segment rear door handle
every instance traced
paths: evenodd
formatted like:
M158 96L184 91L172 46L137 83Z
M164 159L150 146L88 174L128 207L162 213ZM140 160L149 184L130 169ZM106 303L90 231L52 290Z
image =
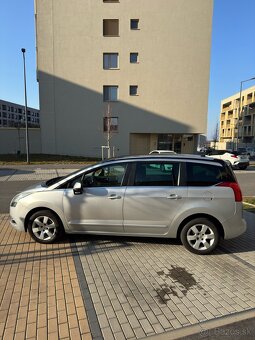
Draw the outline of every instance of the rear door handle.
M121 199L121 196L119 196L115 194L110 194L112 195L108 196L108 199L114 200L115 199Z
M171 195L167 196L167 199L174 199L172 200L176 199L175 200L179 199L183 198L182 197L176 194L169 194Z

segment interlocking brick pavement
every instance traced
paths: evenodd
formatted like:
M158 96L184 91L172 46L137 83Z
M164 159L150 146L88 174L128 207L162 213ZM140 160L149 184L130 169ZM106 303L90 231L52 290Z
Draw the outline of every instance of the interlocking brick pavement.
M208 320L216 320L223 316L232 315L255 308L255 267L254 263L255 241L254 215L246 214L248 229L244 235L234 240L222 242L219 248L213 255L199 256L189 253L178 241L168 240L97 236L71 236L54 245L44 245L34 242L26 233L19 233L10 227L8 215L0 215L0 338L7 339L110 339L139 339L180 329L187 326L200 324Z
M0 215L0 339L6 340L15 339L36 339L40 340L51 339L83 339L87 340L91 339L91 335L80 289L70 243L66 241L52 245L45 245L36 243L25 233L16 232L9 224L9 215Z
M255 256L255 239L254 216L247 215L250 220L247 232L240 238L234 240L222 242L220 249L212 255L204 256L197 256L187 251L176 241L112 237L99 237L87 236L75 237L76 243L83 269L86 274L86 280L103 336L106 340L111 339L138 339L210 320L242 311L255 308L255 268L252 263Z

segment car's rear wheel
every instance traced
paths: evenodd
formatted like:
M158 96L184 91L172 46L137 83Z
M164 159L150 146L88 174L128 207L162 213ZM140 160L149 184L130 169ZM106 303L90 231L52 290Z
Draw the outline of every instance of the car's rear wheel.
M55 242L58 239L60 239L64 232L63 226L56 215L52 212L48 210L41 210L33 214L29 219L28 225L28 229L29 233L34 240L40 243L46 243L46 244Z
M240 170L244 170L248 167L246 166L239 166L239 167Z
M217 228L213 222L206 218L197 218L188 222L183 228L181 232L181 240L184 246L190 251L196 254L205 255L211 253L217 246L219 242L219 233Z

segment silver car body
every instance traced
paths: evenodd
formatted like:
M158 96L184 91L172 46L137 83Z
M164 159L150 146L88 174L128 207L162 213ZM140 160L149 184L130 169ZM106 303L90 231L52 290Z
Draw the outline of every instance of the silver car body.
M213 186L194 186L180 185L180 176L175 186L141 186L125 185L109 187L105 186L99 187L86 187L80 195L75 194L73 188L61 188L65 183L93 170L105 166L120 164L131 164L139 162L178 162L180 165L190 161L197 164L208 164L209 160L203 157L159 156L148 156L146 157L133 157L109 161L92 166L74 173L47 187L40 185L32 187L13 198L10 209L11 223L14 228L20 231L26 230L27 219L31 212L41 209L49 209L59 216L66 233L112 234L117 235L176 238L181 224L188 218L195 217L202 214L218 221L223 229L223 238L228 239L233 238L243 233L246 229L246 224L242 216L242 202L236 202L232 188L227 187ZM211 164L218 167L223 167L222 163L212 160Z

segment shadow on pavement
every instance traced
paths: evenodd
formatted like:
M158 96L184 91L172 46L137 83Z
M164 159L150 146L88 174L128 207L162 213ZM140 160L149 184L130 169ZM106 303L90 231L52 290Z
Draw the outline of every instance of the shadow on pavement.
M0 171L0 177L7 176L11 176L15 174L21 175L30 174L34 173L36 171L30 170L24 170L8 168L1 168Z

